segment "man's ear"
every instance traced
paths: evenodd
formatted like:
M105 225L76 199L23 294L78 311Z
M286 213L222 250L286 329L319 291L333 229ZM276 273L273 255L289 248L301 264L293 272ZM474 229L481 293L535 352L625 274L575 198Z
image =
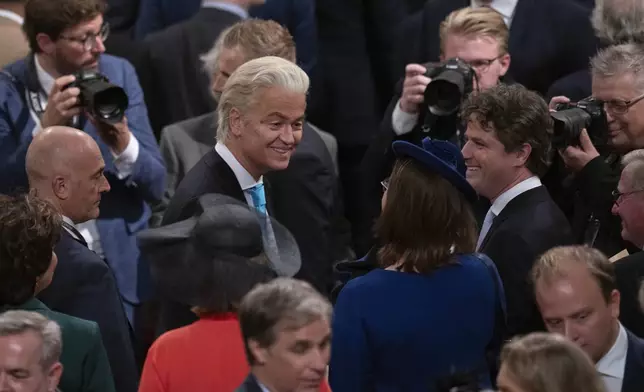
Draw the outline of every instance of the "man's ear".
M56 47L56 43L50 37L50 36L44 33L38 33L36 36L36 41L39 48L43 53L47 54L51 54L55 51Z
M514 152L516 158L515 165L516 167L525 166L525 165L529 158L532 150L532 146L528 143L524 143L523 145Z
M57 391L57 390L63 370L63 365L59 362L53 364L49 370L47 378L47 384L48 382L47 388L48 392L53 392Z
M70 197L71 191L70 186L70 182L65 178L61 176L56 176L52 181L52 189L53 193L58 199L62 200L66 200Z
M499 74L500 76L504 76L507 72L510 66L511 60L511 55L506 53L505 55L501 56L498 60L501 66L501 69Z
M613 290L610 294L609 303L610 308L611 306L611 312L612 316L616 319L618 319L620 314L620 309L621 295L619 291L617 290Z
M268 354L268 350L260 345L257 341L250 339L248 342L249 349L256 363L260 365L264 365L267 361Z
M232 108L229 113L229 120L228 118L229 124L230 132L233 136L240 137L242 133L243 126L244 120L240 111L236 108Z

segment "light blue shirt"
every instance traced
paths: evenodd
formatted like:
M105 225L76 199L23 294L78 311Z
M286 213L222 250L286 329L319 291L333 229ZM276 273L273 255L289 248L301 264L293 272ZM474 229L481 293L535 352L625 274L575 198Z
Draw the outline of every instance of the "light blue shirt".
M235 4L225 2L213 1L205 1L201 7L208 8L214 8L230 12L237 15L242 19L247 19L249 16L248 11L240 6Z

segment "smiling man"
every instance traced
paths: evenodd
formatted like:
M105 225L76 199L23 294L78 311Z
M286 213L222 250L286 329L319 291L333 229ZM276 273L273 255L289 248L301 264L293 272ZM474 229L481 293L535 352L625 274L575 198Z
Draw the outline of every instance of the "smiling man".
M507 298L508 320L508 331L510 335L524 334L544 329L530 291L526 284L530 269L537 256L554 246L572 243L570 228L564 215L552 200L538 177L546 172L550 161L552 125L547 105L539 95L519 85L499 85L470 96L463 106L461 117L466 124L466 142L462 150L467 166L467 179L477 192L492 203L486 215L476 249L487 255L495 262L504 285Z

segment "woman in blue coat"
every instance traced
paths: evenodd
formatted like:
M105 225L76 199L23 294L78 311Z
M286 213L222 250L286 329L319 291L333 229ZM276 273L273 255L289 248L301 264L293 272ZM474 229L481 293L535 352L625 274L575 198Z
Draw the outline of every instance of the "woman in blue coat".
M479 387L488 387L490 383L490 353L499 349L495 337L495 324L498 309L503 308L501 283L492 262L483 255L474 254L477 238L476 222L469 204L478 197L465 178L465 165L462 155L456 146L448 142L425 139L421 147L404 141L396 141L392 147L398 159L389 180L383 181L382 213L376 224L376 234L381 247L375 252L379 268L348 282L340 293L335 308L329 384L334 392L387 391L424 392L450 389L450 381L463 377Z

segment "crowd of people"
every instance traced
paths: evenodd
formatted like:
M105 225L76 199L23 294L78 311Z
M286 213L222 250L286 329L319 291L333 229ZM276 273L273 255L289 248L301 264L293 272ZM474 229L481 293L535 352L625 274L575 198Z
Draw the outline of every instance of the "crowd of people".
M644 385L644 114L644 4L637 0L296 0L0 0L0 390L12 392L136 392L231 391L240 392L361 391L640 392Z

